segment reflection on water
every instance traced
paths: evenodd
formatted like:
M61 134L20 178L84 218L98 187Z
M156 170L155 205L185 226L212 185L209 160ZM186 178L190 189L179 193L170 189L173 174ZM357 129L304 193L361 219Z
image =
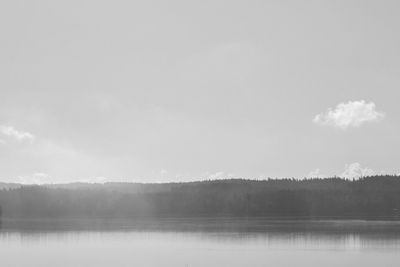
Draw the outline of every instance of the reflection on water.
M0 249L2 266L64 266L227 266L390 266L398 266L400 259L400 222L332 221L287 221L220 219L216 220L206 220L192 219L186 220L141 221L132 222L122 221L84 222L80 221L64 222L30 222L4 221L0 236Z

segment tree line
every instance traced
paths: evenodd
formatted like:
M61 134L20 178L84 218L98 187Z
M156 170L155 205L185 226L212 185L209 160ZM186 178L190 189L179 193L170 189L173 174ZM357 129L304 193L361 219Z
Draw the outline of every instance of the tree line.
M218 217L222 216L243 217L298 217L305 218L328 217L351 218L391 218L398 219L400 207L400 176L381 175L362 178L357 180L347 180L338 178L310 179L305 180L285 179L252 180L236 179L181 183L151 184L112 183L92 185L85 184L70 186L22 186L18 188L4 189L0 190L0 210L4 218L111 218L199 217Z

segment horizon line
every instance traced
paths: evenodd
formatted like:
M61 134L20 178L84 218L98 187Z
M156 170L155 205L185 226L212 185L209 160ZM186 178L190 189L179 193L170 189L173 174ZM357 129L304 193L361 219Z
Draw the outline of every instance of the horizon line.
M301 178L291 177L279 177L257 178L231 177L227 178L203 179L194 180L186 181L155 181L151 182L129 181L125 180L107 181L102 182L96 181L92 182L83 180L78 180L66 182L56 182L52 183L48 182L42 183L32 183L14 182L0 181L1 184L11 184L25 186L35 186L58 185L83 184L94 185L100 185L121 183L130 184L142 184L146 185L159 184L183 184L205 182L212 182L223 181L236 180L251 181L258 182L274 180L289 180L300 181L337 179L349 181L353 181L371 177L380 177L385 176L400 177L400 174L377 174L373 175L369 175L356 177L345 177L336 175L332 176L320 177L305 177Z

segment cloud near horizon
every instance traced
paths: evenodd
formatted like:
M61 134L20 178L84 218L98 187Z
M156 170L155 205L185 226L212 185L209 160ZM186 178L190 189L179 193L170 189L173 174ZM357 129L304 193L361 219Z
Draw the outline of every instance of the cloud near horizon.
M343 102L338 104L334 109L330 108L324 113L320 113L314 117L313 122L320 125L331 126L342 129L346 129L350 127L358 127L367 122L372 122L381 120L385 117L385 113L376 110L376 105L373 101L368 103L363 100L358 101L350 101L346 103Z
M35 136L29 132L18 130L11 126L1 125L0 128L0 132L3 136L14 139L15 140L19 142L28 141L32 142L35 138ZM2 142L5 142L5 140L1 139Z
M51 176L46 173L38 172L31 175L25 176L27 175L22 176L18 176L18 182L22 184L39 184L37 185L46 184L50 184L52 181Z
M17 182L21 184L28 185L36 185L57 184L63 184L64 182L57 179L46 173L38 172L31 175L27 175L19 176L17 178ZM82 179L75 179L68 182L69 183L89 183L93 184L95 183L99 184L103 184L107 182L109 180L105 177L99 176L98 177L94 177Z
M344 171L340 176L347 179L355 179L363 177L375 175L375 171L374 171L371 169L366 167L362 167L360 163L356 162L357 163L348 164L345 166L345 170Z
M318 168L314 170L309 173L306 177L307 178L325 178L329 176L326 175L321 173L321 172L320 168Z
M233 178L234 175L230 173L226 173L222 171L217 171L219 172L211 173L207 173L206 176L208 180L214 180L229 179Z
M336 175L341 178L348 179L360 179L358 178L369 176L376 175L375 171L367 167L363 167L360 163L356 162L355 163L347 164L345 165L344 170L340 175ZM323 174L319 168L317 168L309 173L306 177L307 178L326 178L336 176L334 175L329 175Z

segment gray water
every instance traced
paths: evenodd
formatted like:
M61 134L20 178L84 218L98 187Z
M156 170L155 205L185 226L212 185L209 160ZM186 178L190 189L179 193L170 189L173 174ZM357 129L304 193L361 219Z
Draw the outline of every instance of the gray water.
M212 220L172 220L152 222L123 222L109 221L98 223L78 222L63 222L53 223L36 221L27 223L9 222L4 224L0 232L0 266L14 267L36 266L40 267L69 266L95 267L112 266L172 266L176 267L197 266L217 267L226 266L378 266L400 266L400 226L399 222L337 221L291 221L243 220L228 219L213 221Z

